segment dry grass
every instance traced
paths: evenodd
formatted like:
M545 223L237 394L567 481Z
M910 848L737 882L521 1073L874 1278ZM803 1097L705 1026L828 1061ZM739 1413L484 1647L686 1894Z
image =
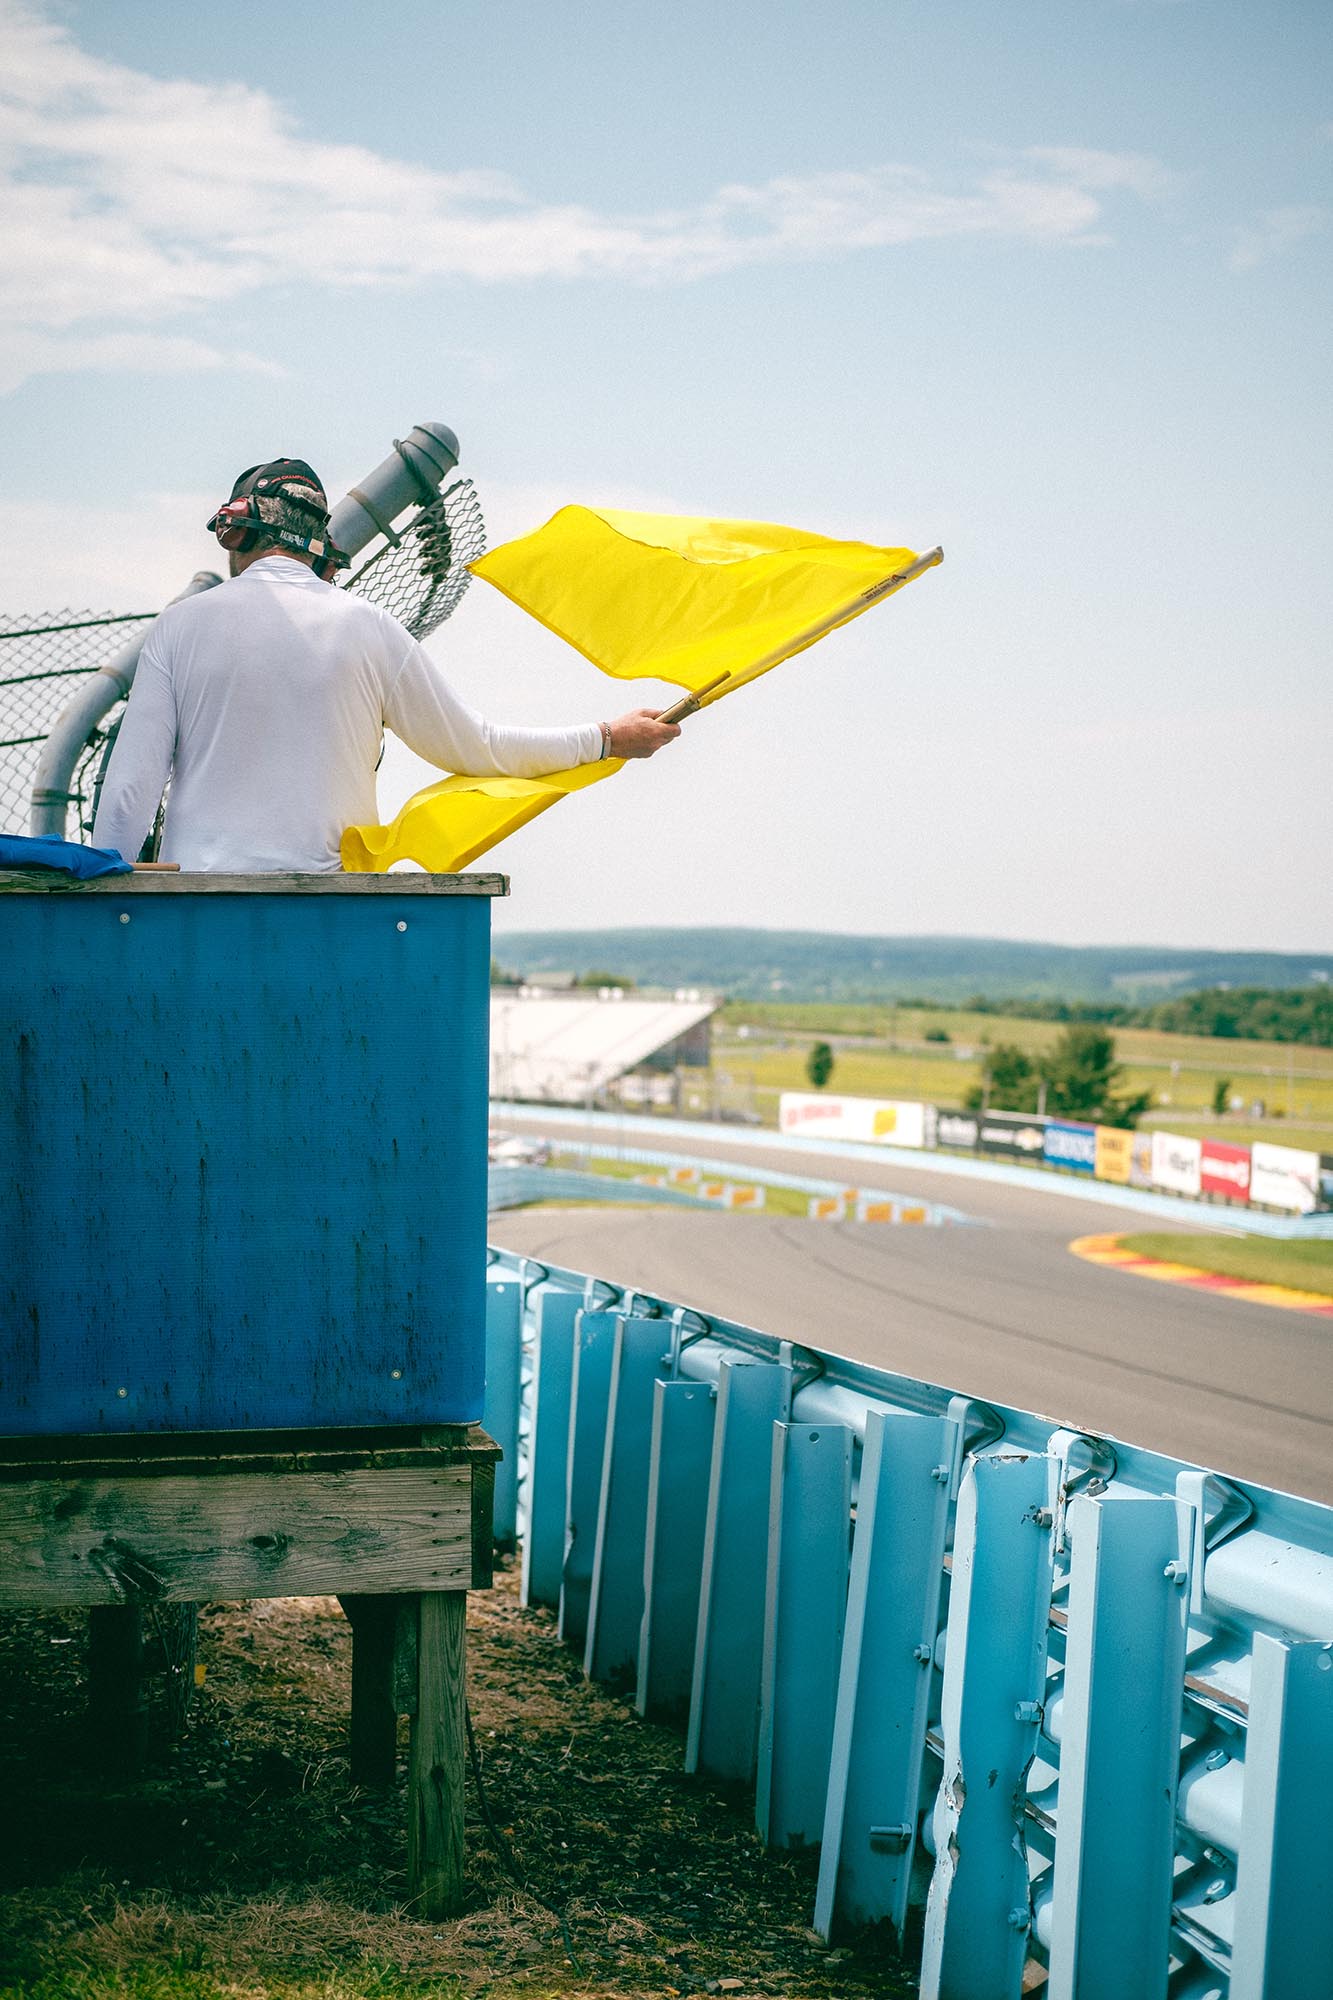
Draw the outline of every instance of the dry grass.
M511 1881L469 1795L467 1912L451 1923L426 1923L410 1909L403 1870L402 1796L360 1792L349 1784L345 1744L351 1635L334 1600L281 1600L206 1609L200 1644L208 1675L183 1742L159 1749L143 1773L118 1779L98 1767L82 1721L82 1620L70 1614L12 1615L0 1624L0 1783L8 1802L0 1892L0 2000L481 2000L481 1996L618 2000L723 1992L735 1999L842 2000L915 1991L881 1941L867 1936L829 1954L806 1927L813 1896L813 1858L765 1853L753 1830L749 1803L685 1777L678 1736L639 1721L624 1702L588 1685L545 1614L521 1610L511 1575L471 1605L469 1690L492 1811L518 1858L531 1892Z

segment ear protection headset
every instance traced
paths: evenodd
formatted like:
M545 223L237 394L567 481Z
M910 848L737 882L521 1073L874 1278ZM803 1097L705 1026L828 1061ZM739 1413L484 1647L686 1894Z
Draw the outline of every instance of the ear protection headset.
M326 535L305 536L262 520L258 497L271 493L315 516L320 528L326 527L329 517L322 490L312 472L299 461L277 461L250 467L238 477L229 500L221 505L205 525L228 552L247 553L265 541L308 553L314 558L312 568L321 579L331 581L339 569L347 567L350 560ZM310 498L290 490L293 486L309 488Z

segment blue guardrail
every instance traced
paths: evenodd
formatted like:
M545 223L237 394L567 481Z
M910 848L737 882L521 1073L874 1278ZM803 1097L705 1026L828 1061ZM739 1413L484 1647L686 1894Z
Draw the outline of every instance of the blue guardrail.
M1055 2000L1330 2000L1333 1971L1333 1509L839 1358L591 1276L492 1251L487 1286L487 1428L503 1447L494 1509L498 1537L521 1542L523 1601L551 1607L590 1677L631 1690L639 1713L680 1723L687 1770L752 1786L756 1824L766 1843L821 1847L814 1924L822 1934L882 1920L907 1937L909 1908L924 1905L921 1990L925 2000L1015 2000L1039 1984Z

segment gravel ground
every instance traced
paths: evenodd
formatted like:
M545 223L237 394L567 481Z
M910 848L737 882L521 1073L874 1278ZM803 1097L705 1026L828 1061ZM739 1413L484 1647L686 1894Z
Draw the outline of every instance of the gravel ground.
M808 1928L814 1885L814 1856L765 1853L752 1827L751 1801L686 1777L676 1734L641 1722L625 1702L586 1683L546 1614L520 1608L512 1571L470 1602L469 1694L490 1808L525 1886L514 1883L470 1787L467 1913L452 1923L415 1919L406 1898L401 1792L379 1796L350 1786L346 1748L351 1633L334 1599L273 1600L203 1608L199 1655L207 1674L181 1741L159 1747L135 1777L115 1776L86 1731L82 1682L87 1621L72 1614L10 1614L0 1625L0 2000L134 1995L136 2000L211 2000L214 1993L256 2000L394 2000L399 1994L565 1996L594 2000L723 1993L735 1999L844 2000L917 1991L882 1937L870 1933L827 1951Z

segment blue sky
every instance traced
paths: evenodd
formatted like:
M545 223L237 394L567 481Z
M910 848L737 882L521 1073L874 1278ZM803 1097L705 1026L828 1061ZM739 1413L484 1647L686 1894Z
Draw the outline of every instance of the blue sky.
M150 605L217 557L199 525L240 466L282 451L308 456L340 491L419 418L456 428L496 540L528 529L567 499L782 521L887 544L946 547L945 565L826 644L689 725L681 746L539 820L496 854L515 882L500 928L655 922L728 923L1328 950L1330 554L1329 275L1333 233L1333 13L1324 5L1237 6L1200 0L1012 0L998 4L533 5L524 0L291 10L0 1L6 173L0 362L0 599L9 610ZM470 699L497 716L567 720L614 711L620 691L478 584L431 647ZM382 774L386 811L431 774L396 751Z

